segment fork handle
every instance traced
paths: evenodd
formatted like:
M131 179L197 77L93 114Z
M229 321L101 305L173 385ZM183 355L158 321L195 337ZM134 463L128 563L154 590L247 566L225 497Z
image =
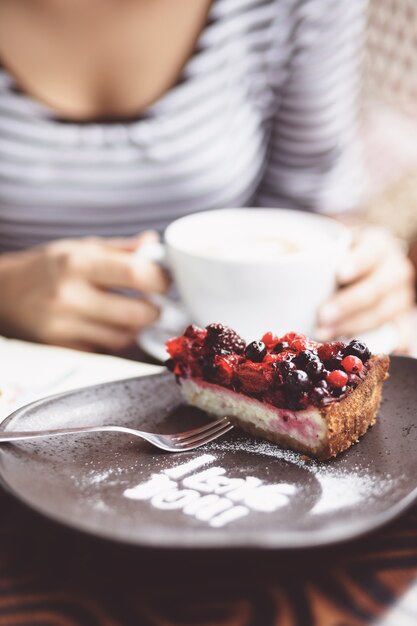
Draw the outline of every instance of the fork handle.
M96 427L78 427L58 429L53 429L37 431L13 431L9 432L5 431L0 431L0 443L39 438L54 436L77 434L108 431L115 432L124 432L132 435L134 431L126 427L110 426L98 426Z

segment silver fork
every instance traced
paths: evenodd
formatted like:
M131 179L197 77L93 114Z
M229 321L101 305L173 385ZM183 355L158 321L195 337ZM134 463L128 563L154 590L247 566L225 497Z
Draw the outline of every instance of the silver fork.
M0 431L0 443L7 442L12 442L37 438L97 432L112 432L123 433L139 437L145 440L159 448L171 452L180 452L194 449L216 439L231 430L234 426L224 417L198 428L175 434L162 435L154 433L145 432L122 426L115 426L79 427L47 430L35 431Z

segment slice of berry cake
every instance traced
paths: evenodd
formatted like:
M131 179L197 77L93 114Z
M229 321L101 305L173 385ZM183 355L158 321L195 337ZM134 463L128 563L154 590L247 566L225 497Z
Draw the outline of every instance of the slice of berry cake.
M384 355L372 355L364 343L354 340L347 344L342 342L316 343L299 334L289 333L279 338L269 331L259 340L248 344L231 329L221 324L211 324L204 329L191 325L186 328L184 334L167 342L168 359L167 366L176 376L186 402L216 416L227 416L231 422L252 434L322 460L336 456L357 441L375 421L381 398L382 383L388 377L389 357Z

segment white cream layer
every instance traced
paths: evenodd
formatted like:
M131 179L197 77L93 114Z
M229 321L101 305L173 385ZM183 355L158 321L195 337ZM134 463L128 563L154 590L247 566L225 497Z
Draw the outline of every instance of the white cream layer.
M320 448L323 441L327 435L327 423L316 407L312 406L300 411L292 411L288 409L277 408L271 405L265 404L257 400L222 387L202 381L193 379L181 379L180 383L183 396L187 403L219 417L228 416L234 416L247 423L252 424L264 430L290 437L313 450Z

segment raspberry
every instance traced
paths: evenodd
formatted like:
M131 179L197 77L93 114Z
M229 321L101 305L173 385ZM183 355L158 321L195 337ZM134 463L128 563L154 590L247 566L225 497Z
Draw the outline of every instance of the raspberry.
M292 348L298 352L306 350L309 346L309 342L304 335L296 335L290 342L290 344L291 348Z
M294 332L288 332L280 338L281 343L282 342L286 342L290 343L293 339L297 337L297 334Z
M272 348L279 341L277 336L271 332L266 332L263 336L261 340L266 346L268 348Z
M326 343L319 346L317 350L320 358L324 361L329 360L336 356L339 352L339 351L345 347L345 343L341 342L329 342L331 343Z
M341 370L332 370L327 376L327 380L330 385L334 388L342 389L347 383L349 379L348 374Z
M263 363L273 363L282 362L282 360L283 360L279 354L269 353L267 353L263 360Z
M184 341L182 336L178 337L175 337L171 339L166 342L166 349L171 358L179 357L181 354L183 350L184 345Z
M220 323L215 323L206 327L207 333L205 341L205 347L206 347L216 354L230 354L234 353L238 354L242 354L246 346L245 341L232 329Z
M360 372L363 368L363 364L360 358L350 355L344 358L341 363L342 367L344 368L346 372L356 374Z
M206 331L193 324L189 324L186 328L183 334L188 338L193 339L195 339L201 336L205 336L206 332Z
M249 394L257 394L262 393L268 390L271 383L265 375L263 363L254 363L250 361L246 361L237 367L237 371L236 372L239 385L242 391Z
M225 356L215 355L214 360L214 370L213 378L215 382L224 386L231 386L238 358L236 355Z

